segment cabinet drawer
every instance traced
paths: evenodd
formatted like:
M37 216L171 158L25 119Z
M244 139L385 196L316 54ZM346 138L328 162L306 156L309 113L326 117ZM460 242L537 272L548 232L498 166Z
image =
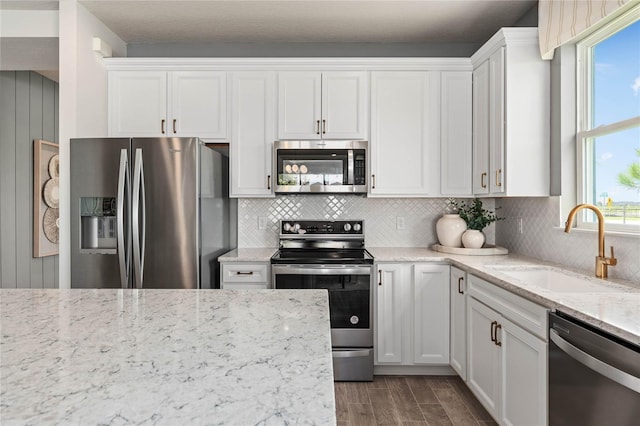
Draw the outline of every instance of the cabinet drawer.
M502 315L523 328L546 341L548 340L547 317L548 309L488 282L468 273L468 279L469 287L468 291L470 296L486 304L497 311Z
M232 264L222 264L222 281L225 282L254 283L268 283L267 264L240 264L234 263Z
M254 283L223 282L221 288L225 290L245 290L247 289L252 290L256 290L267 289L268 286L266 282Z

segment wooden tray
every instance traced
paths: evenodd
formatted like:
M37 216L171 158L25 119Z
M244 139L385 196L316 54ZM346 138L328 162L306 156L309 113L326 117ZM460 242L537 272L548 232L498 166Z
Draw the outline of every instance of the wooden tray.
M509 251L505 248L493 245L486 244L484 247L478 249L472 248L460 248L443 246L438 244L431 245L432 250L439 252L452 254L469 255L474 255L478 256L485 255L507 255Z

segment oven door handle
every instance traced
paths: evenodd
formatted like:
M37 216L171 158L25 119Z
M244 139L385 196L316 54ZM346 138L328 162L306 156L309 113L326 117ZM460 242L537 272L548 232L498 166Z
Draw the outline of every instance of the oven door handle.
M272 271L273 275L371 275L372 266L352 267L329 267L327 266L317 267L310 265L299 266L301 265L292 266L272 265Z
M639 379L600 360L592 356L571 344L561 337L554 329L550 329L549 334L550 340L554 343L564 352L569 356L582 364L588 368L614 381L623 386L640 393L640 379Z

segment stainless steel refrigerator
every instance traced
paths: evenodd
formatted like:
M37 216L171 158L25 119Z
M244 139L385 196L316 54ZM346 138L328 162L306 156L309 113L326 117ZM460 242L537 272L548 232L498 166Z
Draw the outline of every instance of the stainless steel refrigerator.
M228 161L224 156L206 147L196 138L93 138L71 140L71 288L214 288L219 286L217 256L235 247L236 231L234 216L235 204L228 198Z

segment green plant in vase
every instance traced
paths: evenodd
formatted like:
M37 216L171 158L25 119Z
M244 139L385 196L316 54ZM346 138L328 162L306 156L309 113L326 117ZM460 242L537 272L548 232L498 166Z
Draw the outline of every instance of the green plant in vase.
M499 217L493 212L483 208L482 200L475 198L469 204L465 202L455 202L459 215L466 223L468 229L462 237L462 244L468 248L481 248L484 243L485 238L482 230L494 222L505 218Z

